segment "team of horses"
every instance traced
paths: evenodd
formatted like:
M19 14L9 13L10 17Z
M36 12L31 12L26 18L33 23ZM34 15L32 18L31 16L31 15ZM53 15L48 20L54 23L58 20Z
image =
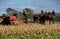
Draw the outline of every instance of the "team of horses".
M53 24L52 23L54 24L55 12L53 11L54 12L43 13L34 15L33 18L34 22L36 22L36 21L42 24L47 24L44 22L49 21L49 24Z

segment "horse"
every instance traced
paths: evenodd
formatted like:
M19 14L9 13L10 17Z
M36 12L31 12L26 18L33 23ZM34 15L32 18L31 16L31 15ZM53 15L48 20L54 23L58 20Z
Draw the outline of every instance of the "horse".
M33 22L38 22L39 20L39 14L35 14L33 17Z
M49 24L53 23L54 25L55 21L54 23L55 13L54 12L50 13L52 12L47 12L49 13L45 14L45 21L49 21Z
M2 21L0 20L2 25L11 25L9 18L11 17L5 17L1 19L3 20Z
M42 14L35 14L33 17L34 22L38 22L42 24L46 24L44 23L45 21L45 17L44 13L40 13Z
M45 14L43 13L39 15L39 23L46 25L45 24Z

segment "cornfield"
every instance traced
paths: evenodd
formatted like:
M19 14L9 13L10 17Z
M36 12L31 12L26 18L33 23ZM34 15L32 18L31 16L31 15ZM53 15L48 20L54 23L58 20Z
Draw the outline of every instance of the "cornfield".
M4 25L6 26L0 25L0 39L60 39L60 23L50 24L52 25L49 24L43 25L36 23L29 23L27 24L21 23L18 25L10 25L8 26Z

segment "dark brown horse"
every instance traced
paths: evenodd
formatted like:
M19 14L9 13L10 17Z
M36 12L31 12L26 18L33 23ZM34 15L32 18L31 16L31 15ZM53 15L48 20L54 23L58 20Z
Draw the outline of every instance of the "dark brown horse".
M42 24L46 24L44 23L45 21L44 17L45 19L44 13L40 13L42 14L35 14L33 17L34 22L38 22Z
M3 25L11 25L9 18L11 17L3 17L5 18L1 18L3 19L1 23Z
M54 21L55 16L55 12L54 11L50 12L49 11L46 15L45 13L45 22L46 20L49 21L49 24L54 23L52 24L56 23Z
M34 22L38 22L39 20L39 14L34 14L33 19Z

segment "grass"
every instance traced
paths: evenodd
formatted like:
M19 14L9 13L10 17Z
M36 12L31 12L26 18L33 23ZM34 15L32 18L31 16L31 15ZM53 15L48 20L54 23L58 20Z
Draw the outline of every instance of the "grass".
M37 34L37 32L33 33L34 32L30 33L24 33L26 32L22 33L17 33L19 32L16 33L12 34L14 33L6 34L1 34L0 32L0 39L60 39L60 32L50 33L46 33L48 32L42 33L38 32Z
M8 25L10 26L1 26L0 24L0 39L60 39L60 23L53 24L49 25L50 24L42 25L37 23L25 24L20 23L19 25L13 26Z

